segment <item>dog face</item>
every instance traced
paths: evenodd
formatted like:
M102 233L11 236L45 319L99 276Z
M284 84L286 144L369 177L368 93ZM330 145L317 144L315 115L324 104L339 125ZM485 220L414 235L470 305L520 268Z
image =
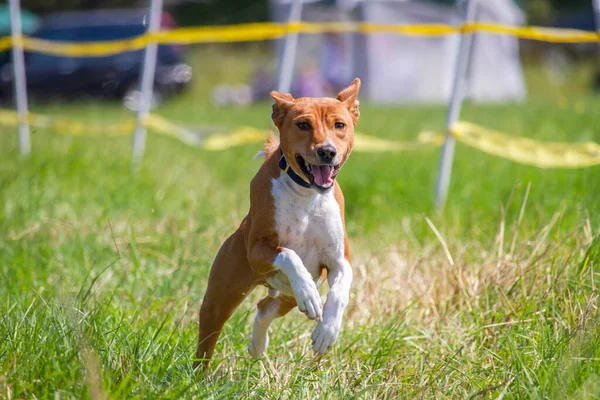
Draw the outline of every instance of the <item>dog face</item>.
M359 117L358 103L357 99L360 87L360 81L357 77L349 87L340 92L336 99L330 98L303 98L295 99L289 94L270 92L274 100L272 118L279 131L281 147L288 163L295 172L309 182L312 187L322 192L327 191L333 187L334 181L343 165L349 156L354 142L354 127Z

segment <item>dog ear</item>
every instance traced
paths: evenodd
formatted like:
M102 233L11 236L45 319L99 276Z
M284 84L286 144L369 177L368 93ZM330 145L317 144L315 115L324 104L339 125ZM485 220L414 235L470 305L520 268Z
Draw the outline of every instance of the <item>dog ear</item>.
M359 105L358 96L361 84L360 78L355 78L351 85L340 92L337 97L338 100L346 105L353 119L354 124L356 124L360 115L359 109Z
M294 100L290 94L284 93L280 93L276 91L272 91L270 94L275 101L272 107L272 115L271 117L276 126L279 126L283 120L288 109L292 104Z

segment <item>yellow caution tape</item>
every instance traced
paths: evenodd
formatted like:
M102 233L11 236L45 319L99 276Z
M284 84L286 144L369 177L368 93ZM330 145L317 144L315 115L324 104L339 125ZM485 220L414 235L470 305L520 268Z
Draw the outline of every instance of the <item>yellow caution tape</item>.
M148 128L158 133L175 138L186 144L193 146L197 146L201 143L200 136L183 127L179 126L156 114L148 114L143 123Z
M600 145L594 142L576 143L554 142L543 142L526 138L508 136L502 133L466 122L458 122L450 130L451 135L458 141L487 153L517 162L522 164L531 165L542 168L577 168L600 165Z
M133 119L117 123L107 123L91 124L87 122L78 121L70 119L51 117L39 114L29 113L25 119L20 118L17 112L12 110L4 110L0 109L0 125L11 126L15 126L21 123L27 123L36 128L45 129L49 129L61 134L76 136L100 136L104 137L127 136L132 135L136 127L136 123ZM143 122L143 125L154 132L175 138L189 145L196 146L200 145L200 137L192 132L169 121L155 114L149 114Z
M441 36L459 33L477 33L504 34L532 40L563 43L592 42L600 42L600 35L595 32L571 29L563 29L540 27L521 27L479 22L462 24L457 26L441 24L408 24L407 25L337 22L318 23L304 22L294 22L290 23L262 23L184 28L157 32L152 36L146 35L148 41L157 41L158 43L189 44L215 42L241 42L274 39L280 38L289 33L317 34L330 33L362 33L366 34L387 33L418 36Z
M27 119L24 121L21 120L17 112L10 110L0 110L0 124L12 126L17 125L23 122L28 122Z
M162 44L190 44L205 43L228 42L242 42L268 40L280 38L286 35L290 29L288 25L275 23L252 23L246 24L181 28L165 31L156 32L153 37L148 39L153 39Z
M0 125L17 125L21 122L27 122L35 127L55 130L59 133L81 136L124 136L131 135L136 125L132 120L114 124L99 124L99 125L29 113L25 121L20 121L18 114L12 110L0 110ZM423 131L418 137L416 141L393 141L369 136L358 133L355 136L355 151L362 152L385 152L414 150L430 146L439 146L443 141L443 135ZM202 147L210 151L221 151L233 147L264 142L268 132L244 125L227 134L214 134L209 136L202 141ZM174 137L189 145L196 146L200 144L200 137L189 130L171 122L166 119L155 114L150 114L145 119L143 123L147 128L164 135Z
M11 37L0 37L0 52L2 52L8 50L12 47L12 44L13 42Z
M358 133L355 134L355 144L354 151L361 152L391 152L415 150L428 147L441 145L444 139L443 135L427 132L422 132L415 141L392 141L365 135Z
M560 29L540 27L523 27L509 26L490 23L468 23L456 26L441 24L424 24L406 25L336 22L318 23L304 22L282 23L271 23L267 22L233 25L184 28L145 34L129 39L110 41L88 42L58 42L26 37L18 38L17 42L22 44L25 50L61 56L95 57L111 55L141 49L151 42L162 44L189 44L227 42L242 42L278 39L289 33L318 34L347 32L369 34L387 33L403 35L424 36L440 36L461 33L482 33L511 35L524 39L560 43L600 42L600 35L594 32L570 29ZM0 51L10 48L13 42L10 37L2 37L0 41Z
M556 43L573 43L596 42L600 42L600 35L596 32L573 29L565 29L541 27L529 26L523 27L509 26L491 23L466 23L460 28L461 32L470 33L477 33L500 34L509 35L524 39Z
M0 125L6 125L13 126L25 122L36 128L53 130L61 134L68 134L78 136L121 136L130 135L135 126L135 122L130 121L114 124L104 124L93 125L88 122L83 122L66 119L50 117L37 114L29 113L23 121L15 111L9 110L0 110Z
M267 132L251 127L244 126L228 134L217 134L207 137L203 142L203 146L206 150L217 151L225 150L229 148L249 144L261 143L264 142L267 136Z
M394 141L373 137L358 133L355 134L355 144L354 151L361 152L392 152L414 150L428 147L441 145L444 139L443 135L427 132L422 132L415 141ZM267 132L251 127L246 126L237 129L230 133L212 135L205 139L202 146L207 150L214 151L220 151L239 146L264 142L267 136Z
M27 51L60 56L95 57L107 56L141 49L147 46L150 36L146 34L130 39L111 41L85 42L59 42L23 37L23 48Z
M555 142L546 142L525 138L511 136L467 122L457 122L448 132L458 141L487 153L523 164L544 168L577 168L600 165L600 145L593 142L577 143ZM189 145L196 146L202 145L206 150L217 151L247 144L254 144L264 142L268 132L247 126L239 128L228 134L211 135L201 142L199 135L183 127L177 125L157 115L149 114L142 123L148 128L158 133L176 138ZM0 110L0 125L16 126L20 123L26 122L37 128L51 129L59 133L80 136L127 136L132 134L137 124L132 120L119 123L93 125L89 123L29 113L23 121L14 110ZM414 150L441 145L444 139L442 135L430 132L422 132L415 141L395 141L373 137L358 133L355 136L355 152L393 152Z
M582 143L550 143L524 138L514 137L466 122L459 122L454 125L450 132L452 136L462 143L478 149L487 153L496 155L522 164L531 165L543 168L577 168L596 165L600 165L600 145L592 142ZM415 141L399 141L387 140L357 133L355 137L355 143L354 152L390 152L407 151L440 146L444 139L443 135L431 132L422 132ZM203 146L206 150L219 151L242 145L262 143L266 139L267 132L250 127L242 127L228 134L211 135L203 141Z

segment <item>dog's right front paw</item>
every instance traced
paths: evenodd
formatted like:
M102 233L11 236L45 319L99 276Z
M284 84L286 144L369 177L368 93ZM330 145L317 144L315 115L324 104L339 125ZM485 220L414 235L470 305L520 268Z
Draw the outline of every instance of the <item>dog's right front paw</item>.
M304 279L293 285L293 289L298 308L302 312L310 319L318 320L322 320L322 302L316 285L311 279Z

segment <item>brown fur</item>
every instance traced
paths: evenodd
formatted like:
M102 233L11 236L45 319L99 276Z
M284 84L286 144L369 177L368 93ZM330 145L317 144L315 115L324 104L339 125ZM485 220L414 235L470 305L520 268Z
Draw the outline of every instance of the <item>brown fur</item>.
M265 158L268 159L279 149L279 141L272 132L270 132L265 142L263 150L264 152Z
M213 263L199 318L199 339L197 353L197 364L208 365L218 338L226 321L251 290L258 285L266 285L265 277L277 270L272 265L281 249L275 226L275 209L271 181L282 173L278 165L279 157L273 156L281 147L291 168L299 175L303 175L293 155L299 153L309 161L313 160L316 147L327 140L333 141L344 162L350 154L354 140L354 127L359 115L357 98L360 82L357 78L351 86L340 93L337 99L325 98L302 98L294 100L291 95L272 92L274 100L272 118L280 133L281 144L273 135L269 136L264 146L265 160L250 185L250 210L236 231L224 242ZM295 298L280 296L280 306L277 316L283 316L296 306ZM344 197L336 180L333 190L341 212L342 222L344 224ZM313 127L312 134L301 132L295 127L298 119L308 119ZM332 130L333 123L340 120L346 122L346 128L342 130ZM346 233L344 234L345 258L350 262L350 252ZM259 309L267 307L274 299L267 297L257 304ZM323 266L321 279L325 279L327 266Z

